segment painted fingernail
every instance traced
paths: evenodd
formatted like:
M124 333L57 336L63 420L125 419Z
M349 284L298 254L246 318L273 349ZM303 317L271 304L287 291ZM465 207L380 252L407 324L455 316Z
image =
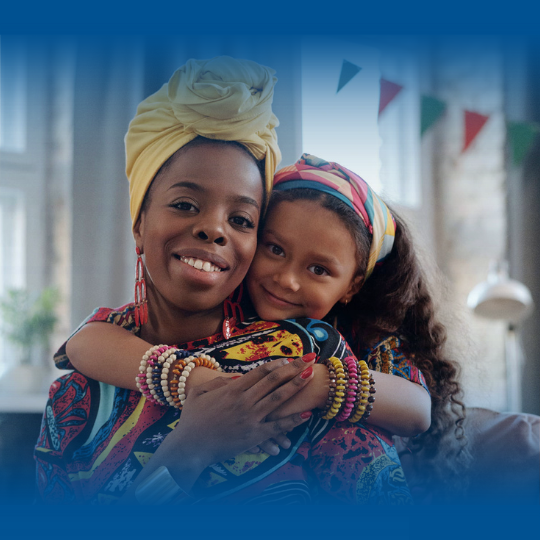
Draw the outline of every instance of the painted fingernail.
M296 359L294 358L286 358L287 363L290 363L294 361Z
M300 414L300 417L305 420L306 419L310 418L312 416L312 412L311 411L307 411Z
M239 375L231 377L231 380L235 380L236 379L241 378L241 375Z
M312 361L316 358L316 353L312 352L313 353L309 353L303 356L302 359L304 362L308 363Z
M309 367L303 371L300 377L303 379L306 379L310 377L313 371L313 367L311 366Z

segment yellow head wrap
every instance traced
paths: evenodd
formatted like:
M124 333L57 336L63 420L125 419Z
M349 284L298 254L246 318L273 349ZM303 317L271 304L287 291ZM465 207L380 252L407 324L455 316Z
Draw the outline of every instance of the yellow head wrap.
M265 176L266 190L270 193L275 170L281 159L275 129L280 123L272 111L273 89L277 79L274 75L275 71L252 61L235 59L225 56L206 60L190 60L176 71L162 88L139 104L136 115L131 122L125 138L126 156L126 173L130 183L130 209L133 227L137 221L144 197L157 172L166 160L179 149L198 136L241 143L259 160L265 159Z

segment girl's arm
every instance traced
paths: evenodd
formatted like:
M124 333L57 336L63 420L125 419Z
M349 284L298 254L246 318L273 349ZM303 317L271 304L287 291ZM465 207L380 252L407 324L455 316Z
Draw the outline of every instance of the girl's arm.
M120 387L136 390L135 377L138 372L140 360L151 345L123 328L109 323L93 322L87 324L67 342L67 353L73 365L85 375L97 380ZM368 422L383 428L398 436L407 437L414 436L427 430L430 424L431 401L427 392L419 385L397 376L371 371L376 383L376 400ZM273 419L317 408L323 408L329 391L329 379L327 367L321 364L315 364L313 382L272 414ZM219 376L231 377L235 374L225 374L202 367L193 370L188 380L187 390Z
M92 322L85 325L67 342L66 351L72 365L83 374L93 379L122 388L137 390L135 378L139 370L141 358L152 345L127 330L117 325L104 322ZM217 377L231 377L235 374L228 374L202 367L196 367L188 379L186 390Z

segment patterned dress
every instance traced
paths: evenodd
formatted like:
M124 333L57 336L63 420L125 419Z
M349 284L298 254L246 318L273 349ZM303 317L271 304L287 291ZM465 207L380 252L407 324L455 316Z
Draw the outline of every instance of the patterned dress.
M140 472L164 439L176 427L181 413L178 409L150 403L138 392L119 388L96 381L75 371L56 380L51 387L35 452L38 492L42 502L108 504L118 500ZM369 424L325 421L314 416L288 434L292 445L277 455L244 453L206 468L192 488L190 503L207 502L248 503L252 504L329 502L410 504L411 498L399 458L390 433ZM353 353L340 334L324 322L308 319L273 322L251 319L237 325L232 337L226 342L220 333L205 339L178 345L183 348L205 352L218 360L225 371L243 373L267 361L282 357L296 357L313 351L323 359L333 356L343 359ZM371 368L405 377L425 386L421 373L413 368L401 353L399 340L393 336L376 346L366 358ZM117 309L99 308L84 322L103 321L119 325L136 333L132 304ZM64 344L54 357L58 368L73 369L66 355Z

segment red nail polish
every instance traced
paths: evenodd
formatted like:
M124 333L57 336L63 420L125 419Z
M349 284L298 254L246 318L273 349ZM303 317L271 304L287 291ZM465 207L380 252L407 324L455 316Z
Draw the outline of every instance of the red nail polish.
M306 379L311 376L311 375L313 371L313 367L311 366L310 366L302 372L301 377L302 379Z
M287 361L290 363L294 361L294 358L287 358Z
M307 411L302 413L301 412L300 417L303 419L307 419L311 417L312 416L312 412L311 411Z
M231 380L233 380L237 379L241 377L241 375L239 375L231 377Z
M316 358L316 353L312 352L307 354L302 357L303 361L307 363L310 362Z

